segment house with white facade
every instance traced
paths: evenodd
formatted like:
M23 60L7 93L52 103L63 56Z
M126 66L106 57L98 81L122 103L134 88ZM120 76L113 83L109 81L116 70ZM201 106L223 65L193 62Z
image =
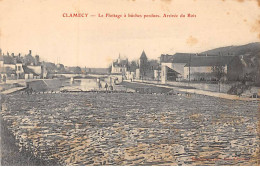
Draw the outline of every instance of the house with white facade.
M8 51L6 55L2 53L1 48L0 51L0 74L2 80L5 75L6 80L7 79L27 79L44 78L45 72L44 74L43 68L44 68L39 61L39 57L37 54L34 58L31 54L31 50L29 50L29 54L28 54L23 57L19 53L16 57L13 52L10 56Z
M113 74L120 74L125 75L126 71L127 71L128 63L128 59L122 59L119 53L119 56L117 60L112 63L111 72Z
M177 53L173 55L161 55L160 59L161 65L161 81L164 83L169 80L170 80L167 75L170 69L172 73L172 70L176 71L175 75L177 75L177 78L171 78L171 80L173 79L177 79L174 81L189 80L216 80L212 73L213 73L213 67L216 66L222 66L224 69L224 73L227 74L229 73L228 68L231 62L235 57L234 55L228 55L224 56L220 55L196 54L192 53L191 54L187 53Z

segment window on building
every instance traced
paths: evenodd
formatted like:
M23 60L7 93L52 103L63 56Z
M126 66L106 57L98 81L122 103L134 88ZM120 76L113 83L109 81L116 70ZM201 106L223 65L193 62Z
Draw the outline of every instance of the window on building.
M18 71L20 71L21 70L21 66L18 66Z

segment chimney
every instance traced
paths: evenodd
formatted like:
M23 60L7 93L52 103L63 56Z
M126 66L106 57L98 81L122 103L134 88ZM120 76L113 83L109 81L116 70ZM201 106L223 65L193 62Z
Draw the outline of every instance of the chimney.
M33 54L32 53L31 49L30 51L29 49L29 55Z
M21 56L20 52L18 55L19 59Z
M35 58L35 65L39 65L39 55L36 55Z
M11 55L14 59L14 53L13 53Z

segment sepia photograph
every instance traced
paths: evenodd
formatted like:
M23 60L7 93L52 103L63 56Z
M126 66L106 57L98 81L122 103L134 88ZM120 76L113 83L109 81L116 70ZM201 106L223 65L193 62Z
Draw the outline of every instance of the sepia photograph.
M0 166L260 166L260 0L83 0L0 0L0 157Z

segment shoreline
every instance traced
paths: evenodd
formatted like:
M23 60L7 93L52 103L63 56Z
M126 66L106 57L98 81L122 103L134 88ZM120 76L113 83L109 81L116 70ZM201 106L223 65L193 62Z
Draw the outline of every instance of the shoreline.
M124 86L128 88L128 89L132 89L135 90L139 86L141 85L145 87L156 88L154 93L158 93L157 89L161 89L159 90L159 94L162 88L163 93L168 93L164 91L167 91L172 90L173 92L177 92L203 95L207 95L209 96L221 98L235 100L249 100L247 101L256 100L260 100L259 98L252 98L246 95L241 97L237 95L225 93L226 92L219 92L208 90L201 89L194 86L192 84L196 85L196 83L191 83L190 86L175 85L169 84L165 84L159 83L155 81L145 81L137 80L133 81L125 80L118 85L120 86ZM60 91L63 87L67 87L71 88L71 86L63 86L63 85L62 81L65 79L33 79L29 80L26 80L12 81L5 84L1 83L0 84L0 89L1 91L0 94L9 94L18 91L23 90L27 87L31 88L35 91L45 91L43 92L49 91L53 91L59 89ZM4 88L1 90L1 86L6 86L6 84L10 84L12 86L5 89ZM77 78L74 80L80 80L83 78ZM259 96L259 90L257 93L258 93ZM129 87L126 86L131 86ZM251 88L250 91L251 93ZM71 90L74 91L76 90Z

